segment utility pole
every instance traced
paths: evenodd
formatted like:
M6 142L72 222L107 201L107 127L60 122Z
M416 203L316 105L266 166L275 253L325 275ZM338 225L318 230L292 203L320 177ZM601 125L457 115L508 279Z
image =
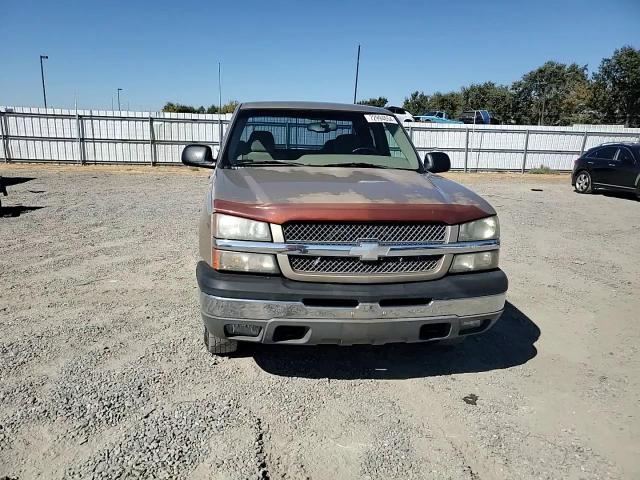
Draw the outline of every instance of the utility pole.
M359 43L358 45L357 55L356 72L355 81L354 96L353 103L356 104L357 102L357 91L358 85L359 67L360 55L361 47Z
M120 91L124 90L121 88L117 88L117 95L118 111L121 111L120 96Z
M45 85L45 81L43 65L43 59L48 59L48 55L40 55L40 59L41 75L43 92L44 106L46 108L47 108L46 89Z
M222 121L221 117L222 113L221 78L221 62L218 62L218 70L219 92L219 104L218 119L219 137L218 154L219 156L222 145L223 134L222 129Z

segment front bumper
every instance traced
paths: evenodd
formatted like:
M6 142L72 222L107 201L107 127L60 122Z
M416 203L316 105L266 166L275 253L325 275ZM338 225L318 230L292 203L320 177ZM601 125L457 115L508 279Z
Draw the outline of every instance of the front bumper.
M490 328L500 316L504 308L508 280L501 270L460 275L451 275L432 281L386 284L323 284L295 281L280 277L274 277L221 273L200 261L197 272L203 320L209 331L216 336L251 342L302 344L380 344L398 342L416 342L449 338L480 333ZM257 336L228 336L224 327L231 324L255 325L262 328Z

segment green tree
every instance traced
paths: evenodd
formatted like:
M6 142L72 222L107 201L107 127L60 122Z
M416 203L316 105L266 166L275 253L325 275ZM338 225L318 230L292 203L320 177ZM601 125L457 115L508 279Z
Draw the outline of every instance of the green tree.
M403 108L408 111L414 115L420 115L426 111L429 107L429 97L422 92L414 91L416 92L411 93L409 97L405 98L403 104Z
M388 99L385 97L380 96L382 97L375 98L371 98L364 100L358 101L357 103L362 105L366 105L378 107L383 107L388 103Z
M593 76L594 84L593 106L597 107L603 114L605 121L610 122L624 121L625 126L640 125L640 51L630 46L626 46L614 51L612 57L603 59L598 70Z
M197 109L191 106L185 105L178 103L167 102L164 106L162 110L163 112L180 113L199 113Z
M236 100L232 100L227 103L222 105L222 107L220 111L220 113L224 114L229 113L233 113L238 105L240 103Z
M512 86L513 96L513 115L517 123L547 125L556 125L567 124L572 115L578 112L569 112L565 110L568 105L567 99L571 97L576 89L588 88L589 82L587 75L587 67L574 64L568 65L550 61L540 67L524 75L521 80L514 82Z
M453 118L462 111L462 98L460 92L448 92L446 93L436 92L429 97L427 108L425 111L430 110L445 111L450 118Z
M203 106L195 107L178 103L167 102L162 109L163 112L182 113L197 113L202 114L206 113L213 114L218 113L219 109L216 105L212 105L207 108ZM239 102L234 99L226 104L222 105L221 113L233 113Z
M461 89L461 106L463 110L487 110L498 120L504 122L508 122L512 120L513 104L513 94L508 86L497 85L493 82L486 82L481 84L472 84Z
M428 111L438 110L446 112L450 117L454 117L460 110L461 100L460 92L451 92L445 93L437 92L430 96L420 92L416 91L406 98L404 102L403 107L414 115L421 115Z

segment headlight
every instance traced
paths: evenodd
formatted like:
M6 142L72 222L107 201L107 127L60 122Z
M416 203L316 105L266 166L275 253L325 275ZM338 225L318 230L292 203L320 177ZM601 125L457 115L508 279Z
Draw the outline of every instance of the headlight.
M216 213L214 216L214 223L215 229L213 233L214 237L222 239L238 240L271 241L270 227L268 223L251 220L239 217Z
M493 269L498 267L499 255L499 250L491 250L493 251L455 255L449 271L455 273L483 270Z
M460 241L476 241L494 239L498 239L500 235L498 216L492 216L460 225L458 239Z
M279 273L279 269L274 255L249 253L218 250L213 250L213 266L216 270L244 272L275 274Z

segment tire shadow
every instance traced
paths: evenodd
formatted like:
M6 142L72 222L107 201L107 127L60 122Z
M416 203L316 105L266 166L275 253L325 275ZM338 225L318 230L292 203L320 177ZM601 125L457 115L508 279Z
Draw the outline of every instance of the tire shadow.
M504 314L491 330L483 334L470 337L462 344L451 347L441 346L435 343L393 344L381 346L314 346L260 345L244 344L245 355L252 356L259 367L271 374L289 377L343 379L409 379L463 373L483 372L522 365L536 356L537 350L534 345L540 336L540 330L532 320L511 303L506 302Z

